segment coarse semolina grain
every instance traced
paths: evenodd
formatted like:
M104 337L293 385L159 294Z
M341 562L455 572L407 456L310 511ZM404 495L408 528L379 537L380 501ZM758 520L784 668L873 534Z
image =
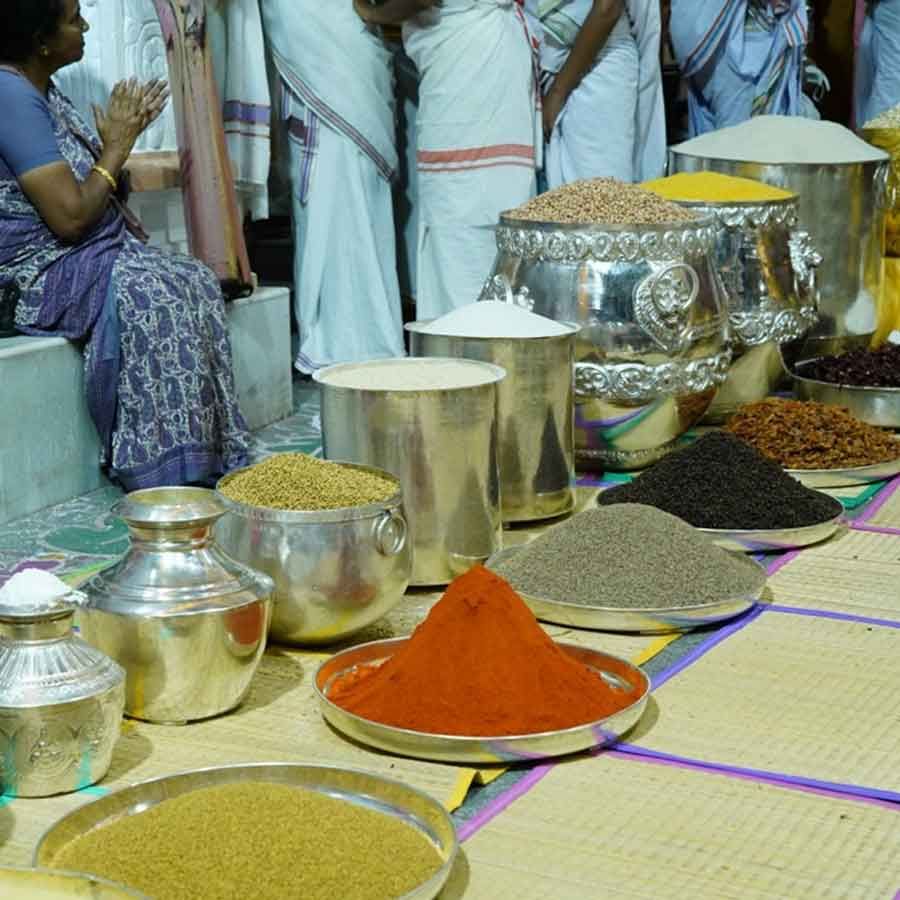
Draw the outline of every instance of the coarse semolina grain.
M224 478L218 489L227 498L246 505L266 508L299 511L325 510L367 505L387 500L399 491L397 482L380 475L332 462L325 461L300 453L281 453L272 456L246 470Z
M607 178L576 181L539 195L517 208L504 213L504 218L566 224L603 225L658 225L689 222L697 218L694 213L641 187Z
M200 789L162 802L139 814L122 816L79 837L62 848L52 861L52 867L91 873L128 886L159 900L282 900L287 897L308 900L380 900L402 896L432 876L443 863L438 851L424 836L405 823L382 812L309 789L273 783L242 783Z

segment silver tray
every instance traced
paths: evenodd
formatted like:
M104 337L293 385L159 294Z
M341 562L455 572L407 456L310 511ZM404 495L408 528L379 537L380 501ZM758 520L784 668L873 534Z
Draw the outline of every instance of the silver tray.
M0 897L33 900L152 900L147 895L97 877L74 872L57 870L18 868L0 868Z
M686 631L735 617L753 607L762 595L767 579L765 569L753 560L745 559L746 564L758 571L759 585L751 593L724 598L713 603L687 604L679 607L635 609L585 605L536 597L516 590L538 619L547 622L581 628L612 632L659 634ZM488 569L516 555L523 547L519 546L499 551L486 562Z
M786 469L785 471L806 486L813 489L822 489L861 486L887 480L900 474L900 458L894 460L865 466L831 469Z
M784 551L805 547L824 541L833 535L840 527L843 511L841 513L822 523L794 528L764 530L698 529L712 538L715 544L727 550L742 552L761 552ZM843 509L839 501L835 500L835 504Z
M795 393L798 399L815 401L829 405L844 407L858 419L871 424L895 429L900 428L900 388L873 387L841 385L805 378L792 372Z
M440 804L426 794L399 782L357 770L315 765L280 763L261 763L236 765L196 770L148 781L122 789L77 808L60 819L41 836L34 854L35 866L51 867L53 858L69 843L95 827L109 824L120 817L141 812L163 801L202 788L240 782L260 781L310 789L387 814L414 828L430 841L444 862L440 869L426 882L404 895L400 900L430 900L438 895L449 877L458 849L455 829L449 816Z
M348 712L328 699L328 692L333 680L358 666L385 662L410 638L398 638L370 642L338 653L322 664L316 672L314 684L323 716L334 728L355 741L398 755L442 762L484 764L529 761L577 753L614 742L637 723L643 714L651 688L650 678L637 667L618 657L564 642L556 642L559 647L600 674L608 684L621 685L624 681L610 665L635 673L644 688L635 702L612 716L598 721L562 730L522 735L486 737L425 733L381 724Z

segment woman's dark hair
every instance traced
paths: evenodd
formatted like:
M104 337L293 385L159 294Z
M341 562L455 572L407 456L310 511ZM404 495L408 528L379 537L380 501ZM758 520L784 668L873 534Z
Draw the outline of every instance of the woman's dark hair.
M4 17L3 27L0 31L0 62L23 62L30 58L38 49L40 42L49 38L57 31L64 11L63 0L3 0L4 10Z

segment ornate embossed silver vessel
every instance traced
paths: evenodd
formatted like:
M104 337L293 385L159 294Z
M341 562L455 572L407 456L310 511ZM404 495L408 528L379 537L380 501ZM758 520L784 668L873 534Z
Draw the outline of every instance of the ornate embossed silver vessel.
M498 256L481 299L504 299L510 289L518 302L532 305L533 311L559 321L579 324L575 357L575 429L576 461L582 466L632 470L650 464L670 450L681 435L702 418L727 373L731 354L726 338L727 317L726 298L712 262L719 227L713 218L656 226L583 226L517 220L502 215L496 234Z
M672 149L669 153L669 173L709 171L752 179L797 193L799 226L811 235L813 244L823 257L817 273L819 318L803 342L800 353L806 358L867 345L875 329L877 301L880 297L882 276L881 259L885 244L885 193L888 170L888 162L817 164L769 164L697 156Z
M76 791L102 779L108 770L123 714L125 673L118 664L73 634L75 606L62 603L48 610L28 611L0 606L0 778L3 794L22 797L40 797Z
M743 404L760 400L769 395L786 373L783 363L791 367L802 347L802 340L818 320L816 269L823 259L813 247L809 234L798 229L798 199L794 197L771 201L752 201L723 203L674 201L702 216L715 216L721 225L712 259L723 281L728 298L730 335L734 354L728 377L719 389L704 420L710 423L720 423Z
M231 559L214 541L211 528L226 510L211 490L186 487L164 487L133 492L121 500L112 510L128 524L132 547L117 564L93 577L84 588L89 600L78 615L83 637L118 661L126 671L126 713L134 718L163 723L181 723L217 715L235 707L246 693L265 649L273 588L272 579Z

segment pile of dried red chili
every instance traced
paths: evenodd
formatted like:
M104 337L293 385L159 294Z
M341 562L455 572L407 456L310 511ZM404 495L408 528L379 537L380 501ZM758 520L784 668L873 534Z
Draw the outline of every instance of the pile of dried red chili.
M638 697L641 686L630 669L608 666L631 686L629 690L613 688L595 672L564 651L544 632L527 606L506 581L479 565L455 580L403 647L383 665L361 667L337 680L327 693L330 700L348 711L372 721L426 733L493 737L553 731L598 721L632 704Z
M900 443L890 432L858 420L845 409L812 402L770 398L763 401L743 406L727 423L726 429L765 456L790 469L832 469L864 466L897 459L900 455Z
M889 344L877 350L857 350L848 352L838 356L825 356L798 366L797 374L804 378L842 385L878 387L900 387L900 345Z

